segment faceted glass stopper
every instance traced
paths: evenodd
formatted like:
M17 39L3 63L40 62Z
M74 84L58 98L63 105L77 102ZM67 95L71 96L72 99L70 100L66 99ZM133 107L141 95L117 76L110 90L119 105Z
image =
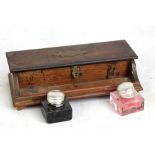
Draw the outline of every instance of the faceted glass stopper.
M122 98L133 98L135 96L135 92L136 92L134 87L132 83L130 82L124 82L118 86L117 89L117 90L119 94Z
M49 103L49 104L53 105L51 106L59 107L63 106L63 102L65 97L64 92L63 92L59 90L52 90L48 92L47 96L47 100Z

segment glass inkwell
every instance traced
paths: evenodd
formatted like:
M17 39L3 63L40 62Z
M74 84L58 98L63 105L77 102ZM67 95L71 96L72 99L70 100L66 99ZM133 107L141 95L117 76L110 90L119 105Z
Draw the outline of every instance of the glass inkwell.
M121 115L125 115L139 111L144 110L144 99L135 89L133 83L129 82L124 82L117 87L117 91L111 92L110 95L110 103L114 105L115 110Z
M59 90L52 90L47 93L47 99L43 101L41 101L41 110L45 119L46 119L47 123L52 123L65 121L73 119L72 118L72 110L71 105L70 105L68 100L65 96L64 92L63 92Z

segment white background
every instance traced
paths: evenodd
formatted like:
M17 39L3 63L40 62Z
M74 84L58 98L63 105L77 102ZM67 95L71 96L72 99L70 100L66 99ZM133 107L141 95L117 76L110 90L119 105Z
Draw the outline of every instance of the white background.
M47 1L31 0L0 0L0 154L19 154L26 155L31 154L35 155L46 154L65 154L70 155L89 154L121 154L119 155L143 154L154 155L155 153L155 100L155 38L155 4L150 0L59 0L51 0ZM71 103L73 110L73 117L72 121L65 122L54 124L46 124L39 107L29 108L19 111L13 108L10 93L7 74L8 75L9 71L5 55L6 51L20 50L67 45L115 40L126 39L133 49L134 49L140 58L136 61L139 78L144 89L141 93L145 99L145 111L122 117L115 113L113 108L109 103L109 98L105 97L96 98L73 101Z

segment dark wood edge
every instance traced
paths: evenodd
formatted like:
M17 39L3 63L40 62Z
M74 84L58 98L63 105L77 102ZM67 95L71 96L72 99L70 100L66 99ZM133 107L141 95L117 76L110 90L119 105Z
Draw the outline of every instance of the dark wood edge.
M21 110L27 107L38 105L40 104L41 100L37 100L35 101L31 99L27 99L29 100L19 101L18 100L15 104L15 106L17 110Z
M11 94L12 98L13 104L16 108L16 101L20 94L19 93L19 86L17 74L10 73L8 74L10 89Z
M137 73L136 64L133 58L132 60L130 60L129 66L130 64L129 69L129 76L131 80L131 82L136 83L139 85L140 89L140 90L144 90L143 89L139 81L138 74ZM135 86L136 88L136 85Z
M12 73L9 73L8 75L9 81L10 89L12 100L14 106L16 106L16 101L15 103L16 97L15 88L14 81L14 77Z
M16 96L20 96L19 85L18 76L19 75L15 73L14 76L14 83Z
M16 73L21 72L28 71L32 70L31 71L39 70L55 68L64 68L66 67L77 66L75 65L80 66L85 65L89 65L93 63L93 64L108 63L122 61L128 60L132 60L133 58L134 57L127 58L123 57L125 58L119 58L119 61L117 57L116 60L114 57L112 61L111 59L104 60L100 59L102 60L92 60L91 62L87 61L89 62L85 61L85 62L80 61L72 63L69 63L65 65L63 64L56 65L52 65L52 67L50 66L39 66L36 70L36 67L35 66L30 68L20 68L20 67L15 69L15 70L10 68L10 70L12 73ZM136 57L133 59L137 59Z

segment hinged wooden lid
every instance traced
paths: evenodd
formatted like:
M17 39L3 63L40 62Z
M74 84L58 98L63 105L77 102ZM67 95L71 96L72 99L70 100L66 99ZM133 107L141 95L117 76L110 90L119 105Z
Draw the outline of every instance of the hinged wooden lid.
M77 65L89 64L98 63L104 62L121 60L134 59L138 58L134 51L131 48L125 40L120 40L122 41L103 42L99 43L86 44L70 46L56 47L51 48L39 49L21 51L7 52L6 54L10 70L10 72L14 72L32 70L49 68L62 67Z

